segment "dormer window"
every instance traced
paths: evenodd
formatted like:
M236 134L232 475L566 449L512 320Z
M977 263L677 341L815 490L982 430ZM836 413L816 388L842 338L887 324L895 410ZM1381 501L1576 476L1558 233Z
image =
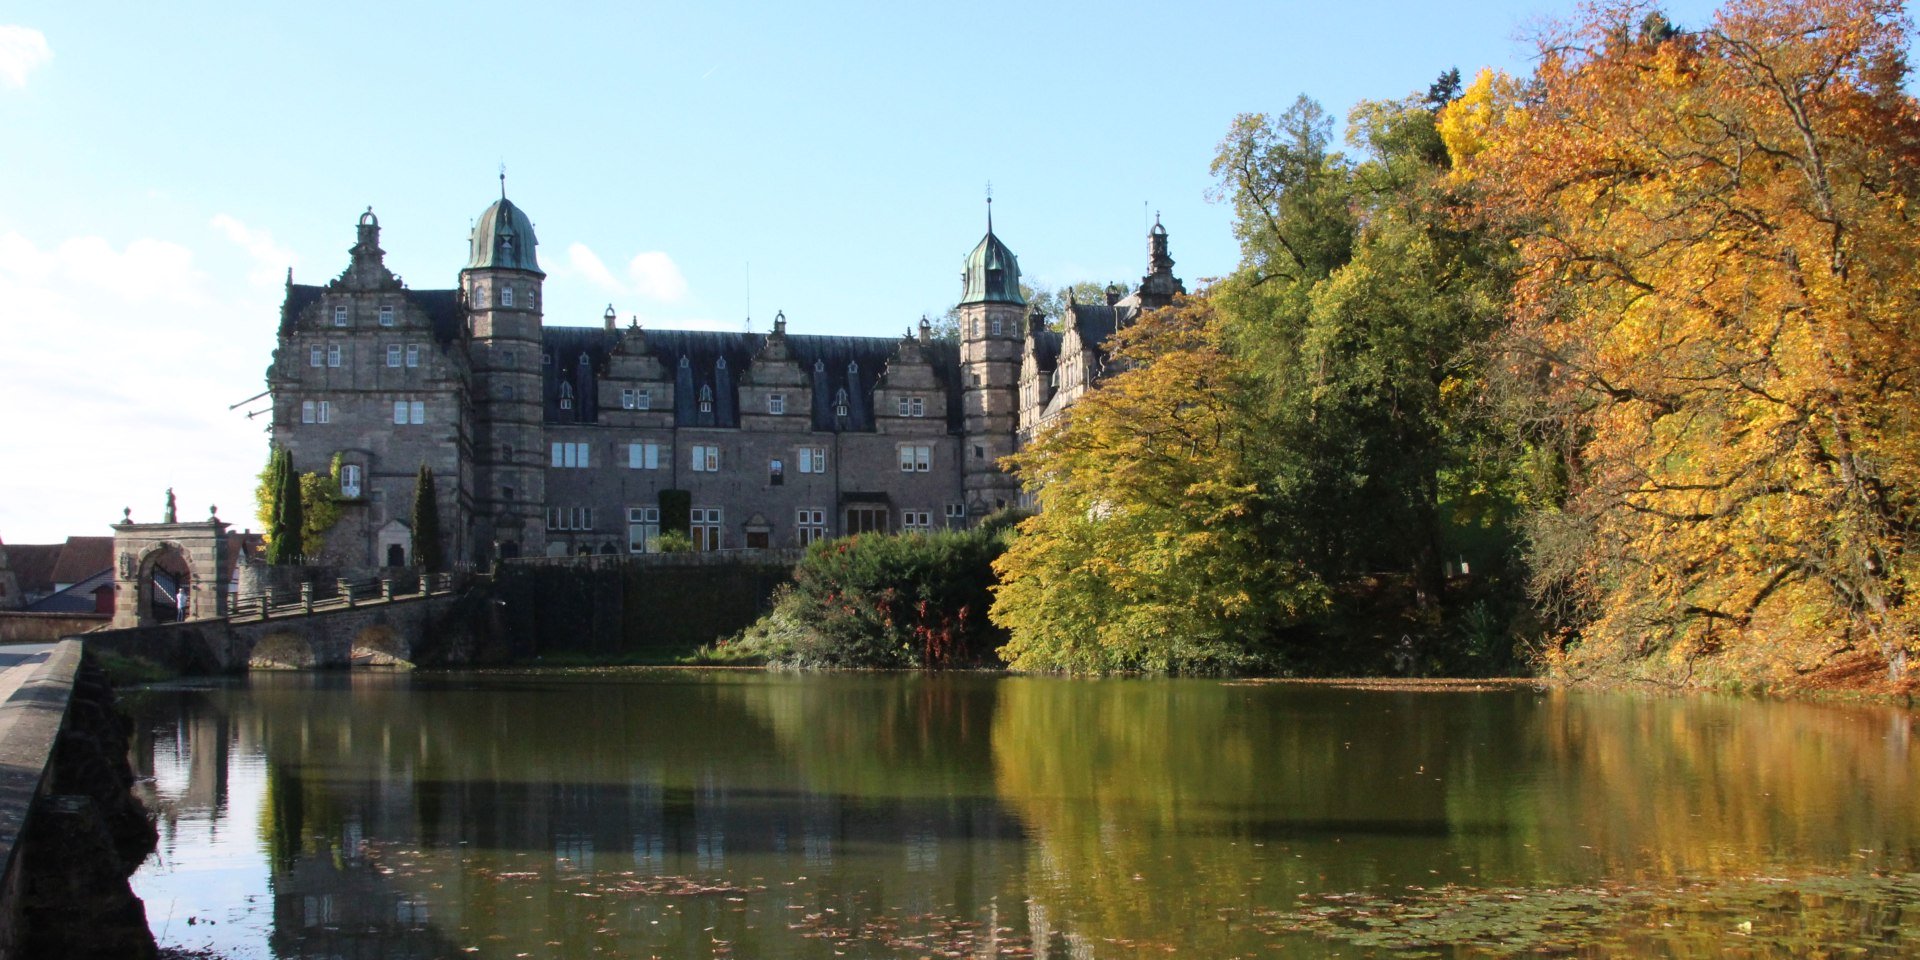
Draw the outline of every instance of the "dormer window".
M690 360L684 353L679 359L678 365L680 369L690 369Z
M724 370L728 367L724 356L716 359L716 370Z
M345 305L335 305L333 315L333 325L337 327L344 327L348 325L348 307Z
M847 368L849 375L858 375L858 366L857 361L850 361Z
M395 325L395 311L393 306L389 304L384 304L379 307L378 322L381 327L391 327Z
M700 413L711 413L713 408L713 393L710 387L704 385L700 388L699 395L698 405Z
M813 368L816 373L824 373L825 369L824 359L817 359Z
M559 408L563 410L571 410L573 407L573 390L571 385L563 383L560 388Z
M838 390L835 398L834 409L835 415L839 417L845 417L849 415L849 407L848 392L843 388Z
M502 288L500 296L500 302L502 307L510 307L514 306L514 289L509 285Z

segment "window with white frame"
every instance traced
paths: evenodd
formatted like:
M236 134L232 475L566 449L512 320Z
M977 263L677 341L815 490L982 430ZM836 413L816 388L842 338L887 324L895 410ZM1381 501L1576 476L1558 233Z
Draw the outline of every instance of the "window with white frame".
M950 502L945 505L945 514L948 520L962 519L966 516L965 508L965 504L960 502Z
M798 543L803 546L828 537L826 521L826 510L818 508L799 508L796 514L796 538Z
M699 413L708 413L712 412L713 406L713 392L709 386L704 385L699 389L698 400Z
M384 304L379 307L378 320L379 325L385 327L391 327L395 325L395 309L393 305L389 304Z
M559 408L563 410L570 410L573 406L573 390L570 384L563 383L560 387L559 398Z
M660 532L660 515L658 507L631 507L628 512L629 553L647 553L656 551Z
M798 469L801 474L824 474L827 468L826 455L826 448L817 446L798 447Z
M928 472L931 468L931 447L927 445L902 445L898 447L900 470L904 472Z
M398 344L391 344L386 347L386 365L391 368L399 368L402 364L402 346Z
M362 492L361 485L361 467L356 464L345 464L341 466L340 479L340 485L341 495L346 498L359 498Z
M996 317L991 320L990 325L991 336L1001 336L1003 332L1003 323L1001 319Z
M652 470L659 469L660 461L661 445L653 442L635 442L628 444L628 467L632 469L641 469Z
M691 467L696 472L717 472L720 468L720 447L716 444L694 444L691 448Z
M897 404L898 408L898 415L902 417L925 417L925 401L923 397L915 396L909 397L903 396L898 398Z
M720 549L722 544L722 509L715 507L710 508L694 507L690 509L690 527L695 549L699 551L710 551Z
M348 325L348 307L345 305L335 305L333 312L333 325L336 327L344 327Z
M324 349L320 346L316 345L310 347L309 354L309 363L311 367L318 368L324 366Z
M319 423L329 423L331 420L331 402L323 400L318 402L318 408L317 415Z
M642 389L637 391L635 409L642 410L650 410L652 405L651 400L651 394L649 390Z
M550 506L547 510L548 529L555 530L589 531L594 529L594 512L591 507L575 506Z
M553 442L551 446L551 466L558 468L590 468L590 444L583 442Z
M506 285L501 288L500 295L500 303L502 307L512 307L514 304L514 288L510 285Z
M931 511L919 510L902 510L902 526L905 531L912 532L930 532L933 528Z
M405 366L409 368L415 368L419 366L420 354L420 344L407 344L405 348Z
M423 424L425 420L425 408L424 401L418 400L396 400L393 404L393 424Z
M341 344L328 344L326 351L327 367L336 368L342 366L343 358L343 352Z
M621 391L621 407L624 409L636 409L637 399L635 390L630 388L623 388Z
M784 415L786 407L786 394L774 393L767 396L768 413L774 415Z

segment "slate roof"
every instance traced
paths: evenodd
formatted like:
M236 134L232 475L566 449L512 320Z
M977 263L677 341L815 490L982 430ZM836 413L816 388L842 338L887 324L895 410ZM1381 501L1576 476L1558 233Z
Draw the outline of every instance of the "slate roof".
M7 544L6 549L9 563L23 596L35 596L52 592L54 583L53 572L64 544Z
M103 571L110 571L113 567L113 536L70 536L61 549L52 571L52 582L74 584L88 579Z
M402 290L407 300L425 313L430 320L432 333L436 341L444 345L453 342L463 334L466 324L465 309L457 289L433 290ZM284 338L290 335L300 314L309 307L319 302L326 288L320 285L288 284L281 311L279 336Z
M1038 368L1042 372L1053 370L1056 366L1063 339L1063 333L1049 330L1036 330L1029 337Z
M767 340L767 334L648 329L645 334L648 351L675 380L675 422L680 426L739 427L739 381ZM811 378L813 430L827 432L875 430L873 396L880 377L900 345L898 338L788 334L786 340L792 362ZM598 413L594 386L622 333L594 327L544 327L545 368L544 405L548 422L596 422ZM962 423L958 346L936 341L921 348L947 395L948 429L958 431ZM843 422L833 410L841 390L846 390L848 415ZM572 387L573 407L565 411L559 407L562 383ZM711 391L712 410L700 411L700 389Z

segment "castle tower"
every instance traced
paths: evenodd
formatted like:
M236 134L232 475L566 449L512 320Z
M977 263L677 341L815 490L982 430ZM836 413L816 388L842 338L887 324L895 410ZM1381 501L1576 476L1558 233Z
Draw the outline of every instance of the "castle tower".
M502 197L482 212L470 236L470 260L461 273L461 285L469 310L471 335L470 354L477 419L473 455L476 465L475 502L477 551L486 557L538 556L545 552L545 472L543 346L541 302L544 275L536 260L534 227L526 214L506 199L503 178Z
M1176 295L1186 294L1183 282L1172 274L1174 262L1169 253L1168 236L1156 212L1155 221L1149 232L1149 273L1143 277L1138 291L1141 309L1150 310L1168 306Z
M1018 481L998 468L997 460L1015 452L1018 421L1018 391L1024 319L1028 306L1021 292L1017 257L993 232L989 205L987 233L965 260L963 295L957 307L960 325L963 415L963 472L967 514L974 519L1018 502Z

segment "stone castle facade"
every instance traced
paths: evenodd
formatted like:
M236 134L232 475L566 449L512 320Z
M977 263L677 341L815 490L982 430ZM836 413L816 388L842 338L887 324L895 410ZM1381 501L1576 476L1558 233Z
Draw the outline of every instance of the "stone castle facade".
M338 470L343 508L318 560L351 567L407 564L412 558L411 512L418 470L433 469L445 557L481 563L502 557L649 552L676 510L685 510L696 549L764 548L874 530L916 530L965 525L1020 500L1019 484L996 466L1092 386L1105 370L1104 340L1142 311L1166 305L1183 290L1157 221L1149 237L1150 271L1131 294L1110 287L1104 304L1069 304L1056 332L1030 321L1015 256L990 228L966 260L957 342L933 337L927 321L903 338L790 334L783 314L765 334L622 328L610 307L598 327L548 326L532 221L504 196L484 211L470 234L470 257L454 289L412 290L385 266L378 220L364 213L346 270L326 285L287 284L269 387L273 400L273 436L300 472Z

